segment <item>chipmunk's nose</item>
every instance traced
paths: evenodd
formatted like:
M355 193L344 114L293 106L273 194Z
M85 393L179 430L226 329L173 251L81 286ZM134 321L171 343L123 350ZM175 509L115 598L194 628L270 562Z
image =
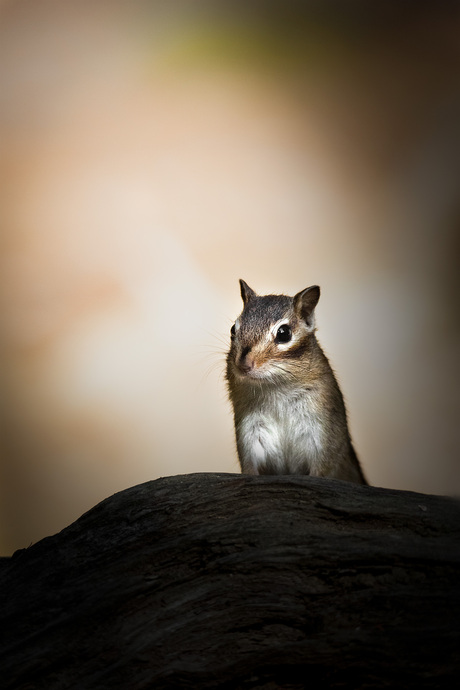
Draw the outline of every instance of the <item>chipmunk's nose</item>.
M246 347L242 350L239 364L239 368L245 373L247 373L253 369L255 365L254 357L250 353L251 347Z

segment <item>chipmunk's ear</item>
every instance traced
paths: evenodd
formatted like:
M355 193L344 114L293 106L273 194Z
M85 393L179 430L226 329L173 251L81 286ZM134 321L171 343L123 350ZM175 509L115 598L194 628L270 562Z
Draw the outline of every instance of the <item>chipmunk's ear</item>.
M315 285L308 288L296 294L294 298L294 308L296 312L306 323L310 330L314 330L315 325L314 312L316 306L319 300L320 294L320 287Z
M247 284L244 280L240 279L239 281L240 285L241 295L244 305L248 303L250 299L256 296L256 294Z

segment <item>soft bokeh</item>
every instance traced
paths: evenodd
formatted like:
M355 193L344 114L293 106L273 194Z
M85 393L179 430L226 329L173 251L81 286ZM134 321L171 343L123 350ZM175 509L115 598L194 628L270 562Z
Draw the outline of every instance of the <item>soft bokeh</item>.
M9 0L0 3L0 38L1 410L2 414L1 547L5 554L59 530L111 493L158 476L201 471L238 472L230 407L226 398L223 364L229 328L241 308L237 278L243 277L256 291L293 293L316 282L323 288L318 310L319 338L337 371L348 405L352 435L367 476L373 484L433 493L460 494L458 365L459 353L458 291L460 143L459 16L454 3L346 2L278 3L202 2Z

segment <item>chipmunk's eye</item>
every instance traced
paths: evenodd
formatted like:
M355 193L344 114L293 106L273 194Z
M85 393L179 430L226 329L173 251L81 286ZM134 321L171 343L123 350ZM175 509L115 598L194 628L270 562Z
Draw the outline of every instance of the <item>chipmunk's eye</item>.
M279 327L277 331L275 341L278 343L286 343L290 341L292 337L292 331L289 325L286 324Z
M235 324L233 325L232 326L230 330L231 338L233 339L235 337L236 331Z

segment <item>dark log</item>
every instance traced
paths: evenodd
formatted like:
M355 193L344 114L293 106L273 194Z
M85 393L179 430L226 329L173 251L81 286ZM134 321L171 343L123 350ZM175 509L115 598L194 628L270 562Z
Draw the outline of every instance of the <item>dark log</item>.
M360 486L344 482L299 476L248 476L221 474L196 474L161 479L125 490L100 503L65 530L1 561L0 588L3 641L0 648L0 686L5 690L140 690L170 688L417 688L456 688L460 669L460 504L456 499Z

